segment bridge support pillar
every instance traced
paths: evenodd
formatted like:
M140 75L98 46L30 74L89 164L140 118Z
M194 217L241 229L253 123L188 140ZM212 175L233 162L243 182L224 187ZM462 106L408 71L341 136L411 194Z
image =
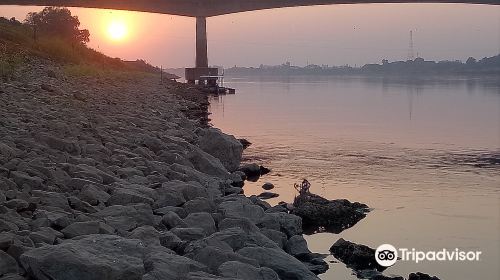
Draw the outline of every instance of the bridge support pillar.
M197 81L199 85L206 85L213 86L216 81L214 77L218 76L218 68L209 68L208 65L207 37L206 26L206 17L196 17L196 49L195 68L185 68L185 76L188 83L193 84Z
M207 42L206 21L206 17L197 17L196 20L196 59L195 66L198 68L207 68L208 66L208 61Z

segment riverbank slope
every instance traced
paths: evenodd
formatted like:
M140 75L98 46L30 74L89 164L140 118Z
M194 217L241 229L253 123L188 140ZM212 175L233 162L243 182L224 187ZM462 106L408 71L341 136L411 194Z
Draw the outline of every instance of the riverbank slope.
M243 148L238 140L208 125L207 96L194 87L170 81L160 82L159 77L150 74L110 72L104 75L73 75L65 65L30 55L7 79L0 82L0 230L0 279L307 279L318 279L312 272L322 260L309 251L303 238L301 219L254 197L248 198L241 194L244 175L237 171ZM293 256L308 255L301 262Z

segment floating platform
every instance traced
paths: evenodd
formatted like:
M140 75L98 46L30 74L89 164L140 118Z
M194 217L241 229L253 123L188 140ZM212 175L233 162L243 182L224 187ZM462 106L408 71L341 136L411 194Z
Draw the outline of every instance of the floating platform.
M224 71L219 75L219 68L209 67L196 67L194 68L185 68L185 74L186 80L188 84L196 84L207 88L208 92L211 94L221 95L230 94L235 94L235 89L233 88L224 87Z

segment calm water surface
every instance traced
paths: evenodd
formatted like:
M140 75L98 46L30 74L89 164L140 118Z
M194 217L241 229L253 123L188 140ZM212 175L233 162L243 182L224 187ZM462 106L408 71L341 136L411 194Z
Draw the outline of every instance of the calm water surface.
M467 79L427 80L418 79L412 80L351 77L337 78L233 78L225 82L238 90L236 95L211 99L212 123L226 132L245 138L254 143L245 152L245 161L257 162L271 168L273 172L255 183L248 182L244 187L247 194L260 194L262 182L272 182L280 197L269 202L292 201L294 196L293 184L306 177L312 184L312 191L330 199L345 198L366 203L373 209L364 220L340 234L321 233L305 237L312 251L325 253L339 237L375 248L380 244L389 243L395 246L427 250L452 249L479 250L483 252L480 262L423 262L418 264L401 261L383 273L407 276L410 272L419 271L438 276L442 279L500 279L500 135L500 84ZM328 272L319 277L323 279L358 279L342 263L332 262ZM335 261L331 255L328 260Z

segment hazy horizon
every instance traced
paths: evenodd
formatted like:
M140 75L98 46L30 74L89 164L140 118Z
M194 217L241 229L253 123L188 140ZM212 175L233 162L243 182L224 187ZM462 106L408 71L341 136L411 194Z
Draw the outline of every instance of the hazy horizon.
M382 59L397 60L406 60L409 49L409 31L413 30L414 53L428 60L465 60L471 56L479 59L500 54L500 6L453 4L354 4L288 8L248 12L207 18L209 61L210 65L235 66L257 66L261 64L276 65L288 61L295 65L319 64L360 66L369 63L379 63ZM195 27L195 18L157 14L121 11L75 8L71 8L73 15L77 15L81 22L81 28L88 28L92 36L89 46L110 56L129 60L144 59L153 64L168 67L185 67L194 65ZM41 11L41 7L2 6L0 16L23 20L29 11ZM107 30L117 21L123 26L125 34L121 39L112 38Z

